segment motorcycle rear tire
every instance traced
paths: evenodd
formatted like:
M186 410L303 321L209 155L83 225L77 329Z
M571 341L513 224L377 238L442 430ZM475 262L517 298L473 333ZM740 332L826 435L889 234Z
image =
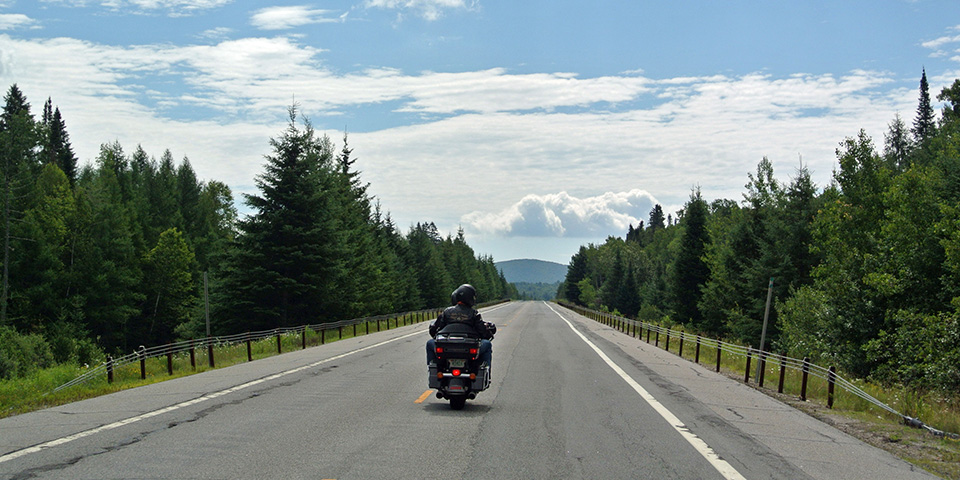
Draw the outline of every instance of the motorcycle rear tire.
M466 396L455 396L450 398L450 403L451 409L456 410L461 410L464 408L466 401Z

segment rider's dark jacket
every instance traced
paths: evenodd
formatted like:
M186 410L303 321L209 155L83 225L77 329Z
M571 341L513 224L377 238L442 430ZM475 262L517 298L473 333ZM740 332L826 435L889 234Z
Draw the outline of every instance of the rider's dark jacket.
M472 329L481 339L489 339L493 336L478 311L459 302L457 305L447 307L439 316L430 329L433 336L445 329L443 328L457 329L459 333L464 328Z

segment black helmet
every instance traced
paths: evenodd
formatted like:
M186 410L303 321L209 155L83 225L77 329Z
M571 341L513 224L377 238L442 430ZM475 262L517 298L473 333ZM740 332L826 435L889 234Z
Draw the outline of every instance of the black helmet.
M454 291L451 295L451 302L454 306L459 303L463 303L469 307L473 307L476 303L476 289L472 286L468 284L463 284Z

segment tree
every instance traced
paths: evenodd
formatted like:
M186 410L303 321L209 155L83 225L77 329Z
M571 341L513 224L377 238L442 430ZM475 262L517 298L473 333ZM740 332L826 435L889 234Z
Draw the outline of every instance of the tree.
M41 123L42 129L42 151L40 156L43 163L54 163L61 169L70 181L71 185L75 185L77 174L77 159L73 151L66 128L65 123L62 118L59 108L53 108L51 98L45 104Z
M15 225L22 217L36 169L36 148L38 144L37 130L34 119L30 112L30 105L15 83L10 88L4 99L4 105L0 120L0 184L2 199L3 235L3 258L2 287L0 287L0 325L8 324L7 313L9 300L11 252L17 242L13 232Z
M689 200L685 206L682 224L683 231L680 241L680 248L672 268L673 272L670 293L672 309L678 322L700 325L702 319L698 306L702 293L701 289L708 279L709 271L703 259L706 244L709 240L707 236L706 225L708 209L698 187L692 193Z
M888 126L888 131L885 135L884 153L883 154L884 158L891 167L899 171L905 170L908 166L908 157L912 148L912 143L907 131L907 128L898 112L894 119Z
M297 106L290 106L288 128L278 137L270 140L273 154L266 156L265 171L254 179L260 195L245 195L245 201L254 213L248 218L239 222L240 232L234 252L224 264L222 291L217 297L223 306L218 315L219 329L235 331L241 328L262 329L305 324L335 319L342 310L334 287L341 268L336 229L337 204L332 194L333 189L332 170L333 154L330 140L325 136L319 138L307 120L299 127Z
M187 244L182 233L175 228L171 228L160 234L157 245L143 257L146 298L143 313L148 324L141 327L142 339L153 344L163 344L172 342L175 338L174 331L179 324L189 321L189 314L197 299L192 273L196 269L194 256Z
M934 113L930 102L929 87L924 67L920 83L919 102L912 132L916 143L922 145L932 138L935 132Z
M582 245L576 254L572 256L563 285L563 297L569 301L576 303L580 302L580 282L586 277L587 267L586 248Z

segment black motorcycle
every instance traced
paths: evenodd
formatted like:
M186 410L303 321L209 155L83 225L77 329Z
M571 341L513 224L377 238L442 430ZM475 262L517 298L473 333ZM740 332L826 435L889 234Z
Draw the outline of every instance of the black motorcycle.
M436 389L438 398L449 399L452 410L461 410L465 405L466 400L476 398L477 393L490 387L490 366L480 362L479 357L481 339L474 332L458 331L449 328L445 328L435 336L436 365L429 365L429 375L428 380L429 388Z

